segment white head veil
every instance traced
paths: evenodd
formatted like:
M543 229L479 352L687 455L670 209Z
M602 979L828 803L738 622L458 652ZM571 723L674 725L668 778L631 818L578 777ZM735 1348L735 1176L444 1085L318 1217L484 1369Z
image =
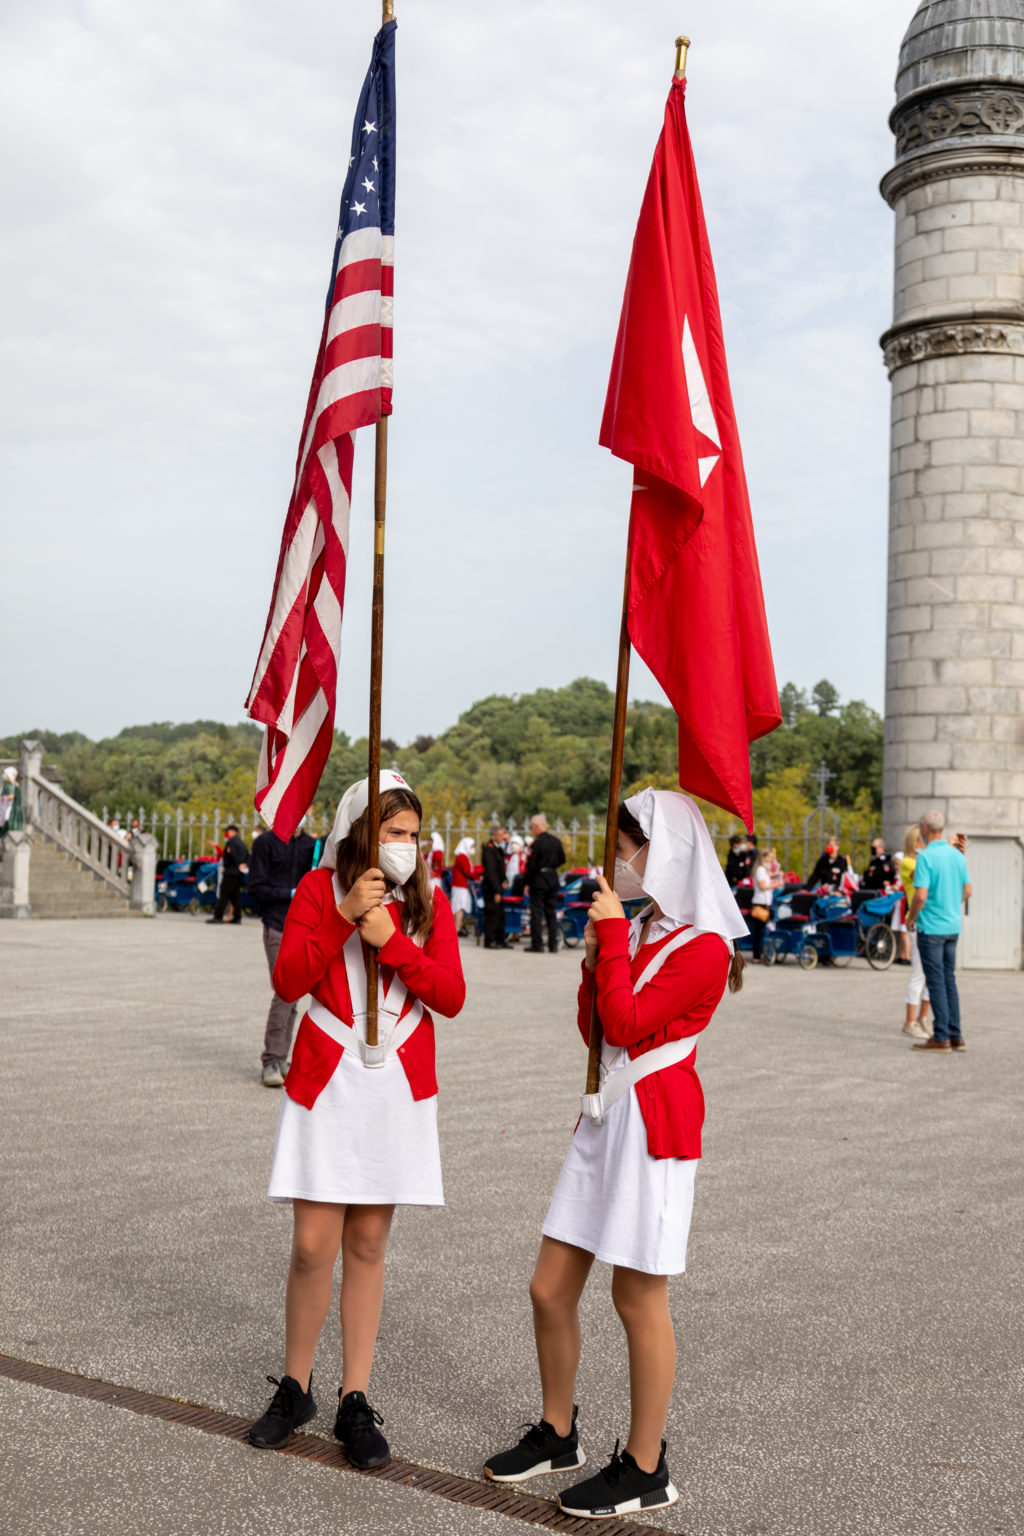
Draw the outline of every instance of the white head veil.
M431 834L431 853L438 852L444 852L444 837L440 832L435 830Z
M464 854L472 861L476 851L476 842L474 837L465 836L459 843L455 850L456 859L460 854Z
M331 833L326 840L319 867L334 870L337 866L337 847L348 835L354 823L367 809L369 798L369 778L364 778L351 786L342 797ZM380 792L395 788L411 788L400 774L392 770L380 770Z
M681 793L648 788L624 802L648 838L647 862L642 879L643 890L653 898L665 916L705 932L715 932L728 941L748 936L748 928L728 884L703 817L692 800Z

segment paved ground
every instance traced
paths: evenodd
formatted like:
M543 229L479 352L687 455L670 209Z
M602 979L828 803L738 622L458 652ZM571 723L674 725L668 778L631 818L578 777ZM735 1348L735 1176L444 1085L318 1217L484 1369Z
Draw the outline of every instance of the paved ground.
M876 975L857 963L845 972L750 971L744 993L724 1004L700 1054L709 1114L687 1275L672 1283L681 1359L668 1442L681 1502L658 1523L688 1536L1014 1536L1021 1528L1021 1098L1023 978L971 972L962 979L968 1052L960 1058L921 1058L898 1033L905 971ZM262 1408L265 1373L279 1371L289 1215L263 1198L278 1100L255 1077L267 986L257 924L208 934L203 921L170 914L154 921L0 923L0 1142L5 1172L0 1240L0 1352L242 1414ZM576 960L464 949L471 998L462 1019L439 1026L446 1211L401 1213L395 1229L374 1390L397 1454L468 1476L538 1407L526 1290L544 1210L573 1122L584 1066L572 1018ZM2 1528L13 1536L116 1530L119 1536L276 1532L481 1533L514 1529L507 1520L41 1390L0 1382L6 1458ZM599 1266L586 1301L581 1426L591 1460L602 1458L626 1425L624 1348ZM317 1364L318 1432L329 1435L340 1348L336 1319L326 1330Z

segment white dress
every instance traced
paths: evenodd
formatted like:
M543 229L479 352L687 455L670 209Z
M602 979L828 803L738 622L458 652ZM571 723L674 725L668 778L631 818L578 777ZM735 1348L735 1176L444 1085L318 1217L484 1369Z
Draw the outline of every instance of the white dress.
M365 1068L355 1049L345 1049L334 1073L310 1109L282 1094L268 1195L273 1202L288 1202L296 1198L340 1204L405 1204L441 1208L444 1204L437 1122L437 1097L415 1100L398 1054L387 1055L382 1067ZM366 1040L366 972L358 929L345 946L344 954L353 1008L353 1027L362 1040ZM395 975L383 998L379 1021L379 1040L384 1044L406 997L405 988ZM319 1024L331 1032L328 1021L321 1014Z
M604 1262L652 1274L676 1274L684 1271L698 1159L654 1158L647 1149L647 1132L635 1087L608 1108L599 1127L583 1116L579 1121L561 1171L542 1230L544 1235L588 1251ZM611 1076L629 1061L627 1052L603 1043L602 1062ZM641 923L637 918L631 924L630 953L635 954ZM649 941L675 929L676 924L653 925Z
M437 1097L415 1101L399 1057L390 1055L382 1068L366 1069L355 1053L346 1049L333 1075L310 1110L282 1094L268 1197L278 1203L297 1198L342 1204L405 1204L441 1208L444 1204L437 1122Z

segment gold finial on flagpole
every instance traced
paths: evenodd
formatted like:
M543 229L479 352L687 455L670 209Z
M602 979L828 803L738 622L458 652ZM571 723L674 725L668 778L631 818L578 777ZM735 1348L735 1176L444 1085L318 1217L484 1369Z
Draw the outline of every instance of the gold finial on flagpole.
M382 0L382 25L394 19L394 0Z
M675 40L676 52L675 74L677 78L685 77L687 53L691 43L690 37L680 36Z

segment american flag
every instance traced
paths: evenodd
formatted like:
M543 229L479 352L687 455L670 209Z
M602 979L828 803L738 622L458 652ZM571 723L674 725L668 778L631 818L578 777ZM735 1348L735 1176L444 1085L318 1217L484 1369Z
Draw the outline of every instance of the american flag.
M278 836L290 839L313 799L332 745L346 568L355 430L391 413L395 186L395 21L388 21L378 34L354 122L348 170L342 197L324 324L301 435L295 480L285 524L268 621L246 707L249 716L265 725L254 805Z

